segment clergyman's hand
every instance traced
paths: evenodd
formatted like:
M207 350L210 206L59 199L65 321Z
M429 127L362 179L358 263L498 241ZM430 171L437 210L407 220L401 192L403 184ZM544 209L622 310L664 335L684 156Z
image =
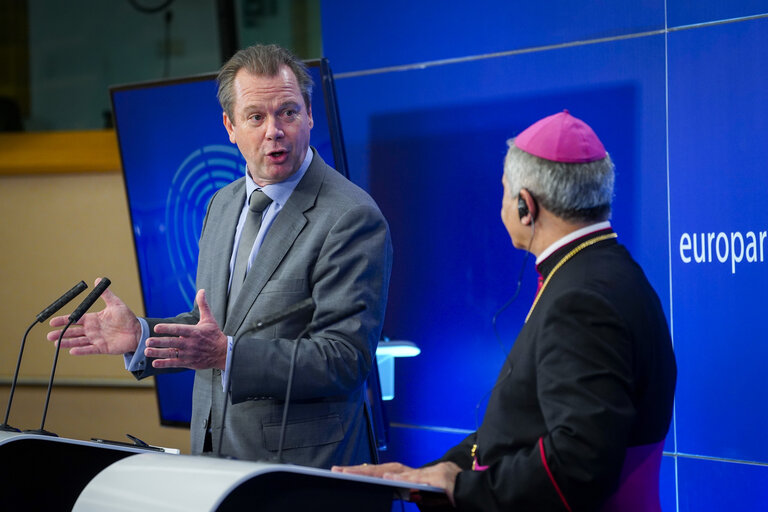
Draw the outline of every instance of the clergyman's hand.
M383 478L385 474L389 475L393 475L408 471L413 471L413 468L410 467L397 462L390 462L392 463L374 464L364 464L353 466L334 466L330 469L335 472L378 477Z
M444 489L447 496L451 503L454 504L453 493L457 476L462 470L454 462L442 462L434 465L415 469L399 463L387 463L378 465L338 466L332 467L332 471L378 477L393 480L425 484Z
M455 505L453 496L456 480L458 475L462 470L459 466L452 462L442 462L431 466L390 474L385 473L383 477L389 479L401 481L425 484L444 489L447 496L451 503Z

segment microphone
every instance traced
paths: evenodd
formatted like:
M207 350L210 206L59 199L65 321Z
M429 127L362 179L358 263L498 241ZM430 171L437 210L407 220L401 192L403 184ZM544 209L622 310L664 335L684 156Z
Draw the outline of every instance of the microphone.
M248 332L260 330L290 318L313 311L315 307L315 302L311 296L288 307L280 313L274 314L256 322L242 333L237 340L233 340L233 349L232 359L234 356L234 350L238 340ZM226 388L220 426L221 426L216 453L217 457L221 457L224 423L228 406L231 387L231 373L225 387ZM231 358L230 364L233 363ZM302 336L306 333L302 332Z
M282 462L282 452L287 424L287 418L293 381L298 350L301 340L306 334L323 329L348 318L366 309L366 305L363 301L358 301L351 306L314 322L310 323L295 340L290 364L282 417L277 456L277 463Z
M75 310L72 314L69 315L69 323L71 324L76 323L95 302L98 299L111 283L110 279L106 278L101 279L101 280L83 301Z
M7 423L8 421L19 373L27 336L36 323L42 323L68 303L75 297L88 287L84 281L81 281L69 290L38 314L35 321L27 329L22 339L18 358L13 378L8 402L4 420L0 427L0 431L15 432L19 432L19 429L11 426Z
M68 322L64 329L62 330L57 343L51 372L43 412L40 428L35 430L28 430L24 432L59 437L54 433L44 430L44 426L47 414L53 382L62 340L65 332L69 327L80 319L102 294L112 282L106 277L101 280L68 318Z
M68 303L88 287L85 282L81 280L81 281L60 297L36 316L37 322L42 323Z

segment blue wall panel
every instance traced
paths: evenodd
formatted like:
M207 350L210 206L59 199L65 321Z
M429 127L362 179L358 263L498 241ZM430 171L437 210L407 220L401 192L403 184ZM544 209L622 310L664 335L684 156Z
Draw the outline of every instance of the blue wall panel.
M712 22L768 13L768 0L741 0L728 2L721 0L698 0L694 2L687 0L667 0L668 18L668 26L673 27Z
M466 433L438 431L415 428L392 426L389 433L389 449L380 453L381 462L389 462L396 461L413 467L417 467L440 458L448 449L462 441L467 435Z
M664 142L663 37L614 42L610 49L594 46L434 67L416 71L338 79L336 83L351 172L356 182L368 175L368 187L391 224L396 255L384 334L413 340L423 348L422 356L398 365L398 390L390 415L391 421L476 429L476 407L491 386L529 308L535 288L533 261L529 261L521 297L498 322L503 350L490 327L493 314L512 295L524 253L513 249L500 219L502 163L508 139L539 118L568 107L574 115L587 119L598 132L618 165L614 222L622 241L635 253L667 305L668 269L666 211L662 209L641 210L643 204L666 197ZM446 380L446 370L456 377Z
M768 329L764 320L768 262L768 237L768 219L765 164L768 159L768 96L765 91L768 69L763 49L768 48L768 18L735 24L726 24L669 34L669 116L673 294L676 349L681 370L677 394L678 450L685 453L768 462L768 443L764 442L768 426L768 387L765 383L765 362L768 358ZM754 261L750 262L750 232L756 236ZM680 246L689 237L691 248L681 254ZM696 253L707 259L697 263Z
M419 2L396 0L381 3L328 1L322 3L324 54L332 57L332 66L337 73L506 51L516 49L664 29L664 0L645 0L637 2L574 2L570 0L559 0L544 2L489 2L476 6L458 0Z
M665 511L671 511L676 510L677 496L677 488L676 481L677 477L676 470L676 457L666 455L662 457L660 473L660 481L659 488L661 508Z
M679 510L687 512L712 511L768 511L768 466L754 465L679 457L678 462L679 486Z

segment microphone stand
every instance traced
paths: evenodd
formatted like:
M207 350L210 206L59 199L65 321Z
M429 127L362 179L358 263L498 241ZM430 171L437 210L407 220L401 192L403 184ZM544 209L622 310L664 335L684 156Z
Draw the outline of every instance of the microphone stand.
M28 327L22 339L18 358L12 382L8 403L4 420L0 427L0 431L13 432L20 432L20 430L7 424L16 387L27 336L36 323L42 323L83 291L87 286L83 280L78 283L42 311L36 316L36 320Z
M292 385L299 346L303 337L311 332L319 330L343 320L364 310L367 306L362 302L357 302L347 309L332 315L321 321L312 322L303 329L295 339L289 369L288 379L286 389L277 455L275 459L278 463L282 462L281 458L287 424L287 418L290 401ZM231 369L225 392L223 410L217 450L217 456L221 457L221 450L223 435L224 425L231 386L232 374ZM234 353L237 340L233 340L233 353L229 363L234 359ZM259 328L267 325L267 322L263 322Z
M66 331L74 322L70 320L66 327L62 330L57 343L50 377L46 396L40 428L33 430L25 430L26 433L30 433L55 437L59 436L53 432L45 431L44 426L47 415L54 377L63 336Z
M232 356L230 360L230 365L234 360L234 353L238 340L245 334L252 331L257 331L292 317L306 311L314 310L315 306L313 299L310 297L294 304L279 314L273 315L257 322L241 334L237 339L233 339ZM222 444L224 427L231 388L231 371L225 387L224 401L221 419L221 425L216 452L216 457L222 457ZM299 335L295 342L297 344L300 339L311 329L311 322Z
M295 364L300 343L303 336L311 332L316 332L336 323L346 319L366 309L365 303L361 302L356 302L351 307L331 315L327 318L310 323L298 336L294 344L290 365L283 411L277 456L276 458L278 463L282 463L282 453L286 428L287 430L287 418L291 395L292 384L295 370Z
M301 340L313 327L312 323L299 334L295 340L290 362L287 385L282 417L278 448L276 459L278 463L282 463L282 453L287 422L293 379L295 371L295 365L298 351Z
M28 334L37 322L36 319L27 329L23 336L12 383L7 407L4 420L0 426L0 430L8 432L21 432L18 428L13 427L8 424L9 416L17 382L26 341Z
M288 377L279 438L278 451L274 461L278 463L282 462L282 452L287 421L293 378L295 371L295 366L299 345L302 338L309 333L314 326L310 324L295 338L289 368ZM222 418L221 427L218 440L217 456L221 458L221 455L224 426L231 388L231 373L227 382L222 413ZM236 341L233 341L233 356L234 353Z

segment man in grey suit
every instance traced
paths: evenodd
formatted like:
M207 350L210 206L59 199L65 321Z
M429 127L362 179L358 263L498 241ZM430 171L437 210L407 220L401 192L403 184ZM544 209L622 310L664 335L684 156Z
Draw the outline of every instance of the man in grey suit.
M245 459L269 460L278 449L282 409L294 340L309 322L322 322L335 312L360 301L367 309L299 340L283 457L286 462L320 467L369 461L372 452L364 409L365 386L381 331L391 268L392 248L387 224L372 198L327 165L308 143L313 124L310 99L312 82L303 65L291 52L274 45L259 45L239 51L220 71L218 78L224 125L247 162L246 176L216 192L209 205L200 239L195 309L170 319L138 319L123 302L108 289L104 294L105 310L88 314L68 330L62 344L72 354L125 354L127 368L139 378L183 368L196 369L191 427L191 453L219 452ZM316 303L314 312L285 320L263 331L252 330L254 323L310 296ZM225 383L231 385L231 404L221 425ZM66 325L66 316L51 320L53 327ZM59 331L52 331L47 339L58 340Z

